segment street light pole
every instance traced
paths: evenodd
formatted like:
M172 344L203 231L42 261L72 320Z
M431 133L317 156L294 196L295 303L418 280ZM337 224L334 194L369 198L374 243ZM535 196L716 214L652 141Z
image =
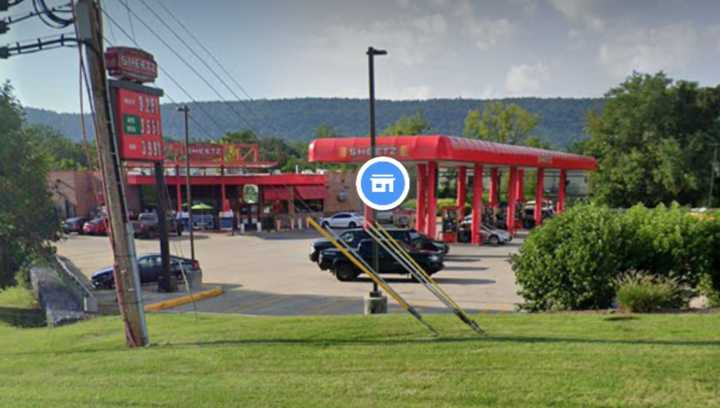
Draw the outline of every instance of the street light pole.
M375 111L375 95L374 72L374 56L387 55L387 51L376 49L369 46L367 50L369 74L369 110L370 132L370 155L373 159L376 155L376 134ZM378 273L380 272L378 243L373 240L373 267ZM369 296L374 297L379 297L380 295L378 285L373 281L373 289ZM369 212L371 220L375 220L376 216L376 212L370 208Z
M186 196L188 215L188 226L189 224L191 258L194 262L195 258L194 236L192 216L192 198L190 178L190 162L189 139L189 128L188 121L190 108L186 105L183 106L176 109L179 111L184 113L185 139L185 158L186 180Z

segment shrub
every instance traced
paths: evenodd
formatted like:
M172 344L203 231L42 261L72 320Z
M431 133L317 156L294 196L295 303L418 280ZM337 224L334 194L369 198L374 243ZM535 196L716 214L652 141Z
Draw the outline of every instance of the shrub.
M627 271L642 270L654 277L670 279L685 287L697 288L703 278L715 292L720 290L720 221L690 217L687 210L675 205L668 208L661 205L652 210L639 205L623 212L592 205L579 205L546 222L542 227L532 231L519 253L511 259L521 294L525 300L524 308L531 311L600 308L610 307L615 296L614 282Z
M684 290L680 286L674 279L663 277L657 277L640 274L630 274L618 281L617 298L618 306L623 311L637 313L647 313L659 311L666 309L676 309L687 305L687 297Z
M545 223L542 227L532 231L517 255L512 257L512 265L517 281L521 288L519 292L525 299L524 308L531 311L600 308L606 308L610 306L614 297L614 283L618 270L622 269L627 239L620 218L616 212L607 208L590 205L578 205Z

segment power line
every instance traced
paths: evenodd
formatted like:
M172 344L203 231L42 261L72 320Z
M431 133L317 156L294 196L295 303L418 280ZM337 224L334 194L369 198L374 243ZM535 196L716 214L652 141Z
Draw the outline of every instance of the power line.
M195 67L191 64L145 21L141 18L131 9L129 9L130 13L149 31L184 64L216 94L220 100L224 103L244 122L252 129L253 127L244 116L241 115L222 95L204 76L199 73ZM107 14L103 9L103 13L107 15Z
M128 19L130 30L131 34L132 32L132 36L133 42L136 38L136 36L132 19L132 16L130 12L130 9L127 2L125 1L121 1L121 3L125 8L127 12Z
M225 132L222 126L217 122L213 116L209 114L202 104L199 103L168 71L164 69L162 65L157 64L158 67L163 74L170 79L171 82L179 89L194 103L198 106L199 110L203 112L212 123L217 127L221 134ZM113 19L109 14L102 10L103 13L115 27L119 29L128 39L132 41L135 46L139 47L138 42L133 39L128 32ZM110 46L114 45L105 38L105 40ZM173 100L169 97L167 98L172 100ZM197 124L199 122L193 122Z
M173 28L169 26L161 16L144 0L140 0L145 6L176 38L179 41L219 80L222 84L237 100L245 109L257 119L259 119L253 110L242 101L242 98L236 94L223 78L208 64L205 59L200 56ZM220 63L200 41L171 13L169 13L176 22L195 40L216 63L226 74L230 79L234 81L244 94L250 99L252 99L247 93L224 68ZM167 8L162 7L167 11Z
M163 10L170 15L179 26L207 53L226 75L240 90L250 101L254 100L246 91L236 80L233 75L231 75L209 49L203 45L197 37L188 29L184 23L177 18L175 14L164 5L162 1L158 1L155 3L159 5Z

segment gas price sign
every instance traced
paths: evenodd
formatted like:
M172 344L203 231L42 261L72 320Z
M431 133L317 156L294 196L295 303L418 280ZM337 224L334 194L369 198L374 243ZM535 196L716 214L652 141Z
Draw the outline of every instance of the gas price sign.
M127 89L119 88L116 94L116 123L121 159L126 160L160 161L164 159L159 98L160 97Z

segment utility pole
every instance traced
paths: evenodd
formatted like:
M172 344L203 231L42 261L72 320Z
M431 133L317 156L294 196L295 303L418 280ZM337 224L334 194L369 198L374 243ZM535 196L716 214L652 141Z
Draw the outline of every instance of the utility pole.
M114 257L114 276L119 308L124 322L127 346L140 347L147 345L149 341L143 306L141 289L134 243L133 230L127 216L127 208L118 148L115 137L109 102L103 47L101 11L99 1L91 0L77 0L77 17L78 31L85 45L86 56L90 72L90 79L95 110L95 135L100 169L103 179L105 201L111 230L111 241Z
M376 132L375 109L375 92L374 69L374 57L378 55L386 55L387 51L383 50L379 50L369 46L367 50L369 75L369 110L370 132L370 155L372 160L376 155ZM373 263L373 267L376 272L380 273L379 251L378 243L373 239L372 255ZM369 298L378 298L382 296L379 291L377 283L373 282L373 288ZM371 221L365 220L370 223L376 219L376 210L369 209Z
M186 199L187 203L189 232L190 239L191 259L195 261L194 235L192 217L192 198L190 178L190 161L189 138L189 126L188 122L190 109L186 104L182 107L179 107L177 110L184 113L185 139L185 156L186 178Z

